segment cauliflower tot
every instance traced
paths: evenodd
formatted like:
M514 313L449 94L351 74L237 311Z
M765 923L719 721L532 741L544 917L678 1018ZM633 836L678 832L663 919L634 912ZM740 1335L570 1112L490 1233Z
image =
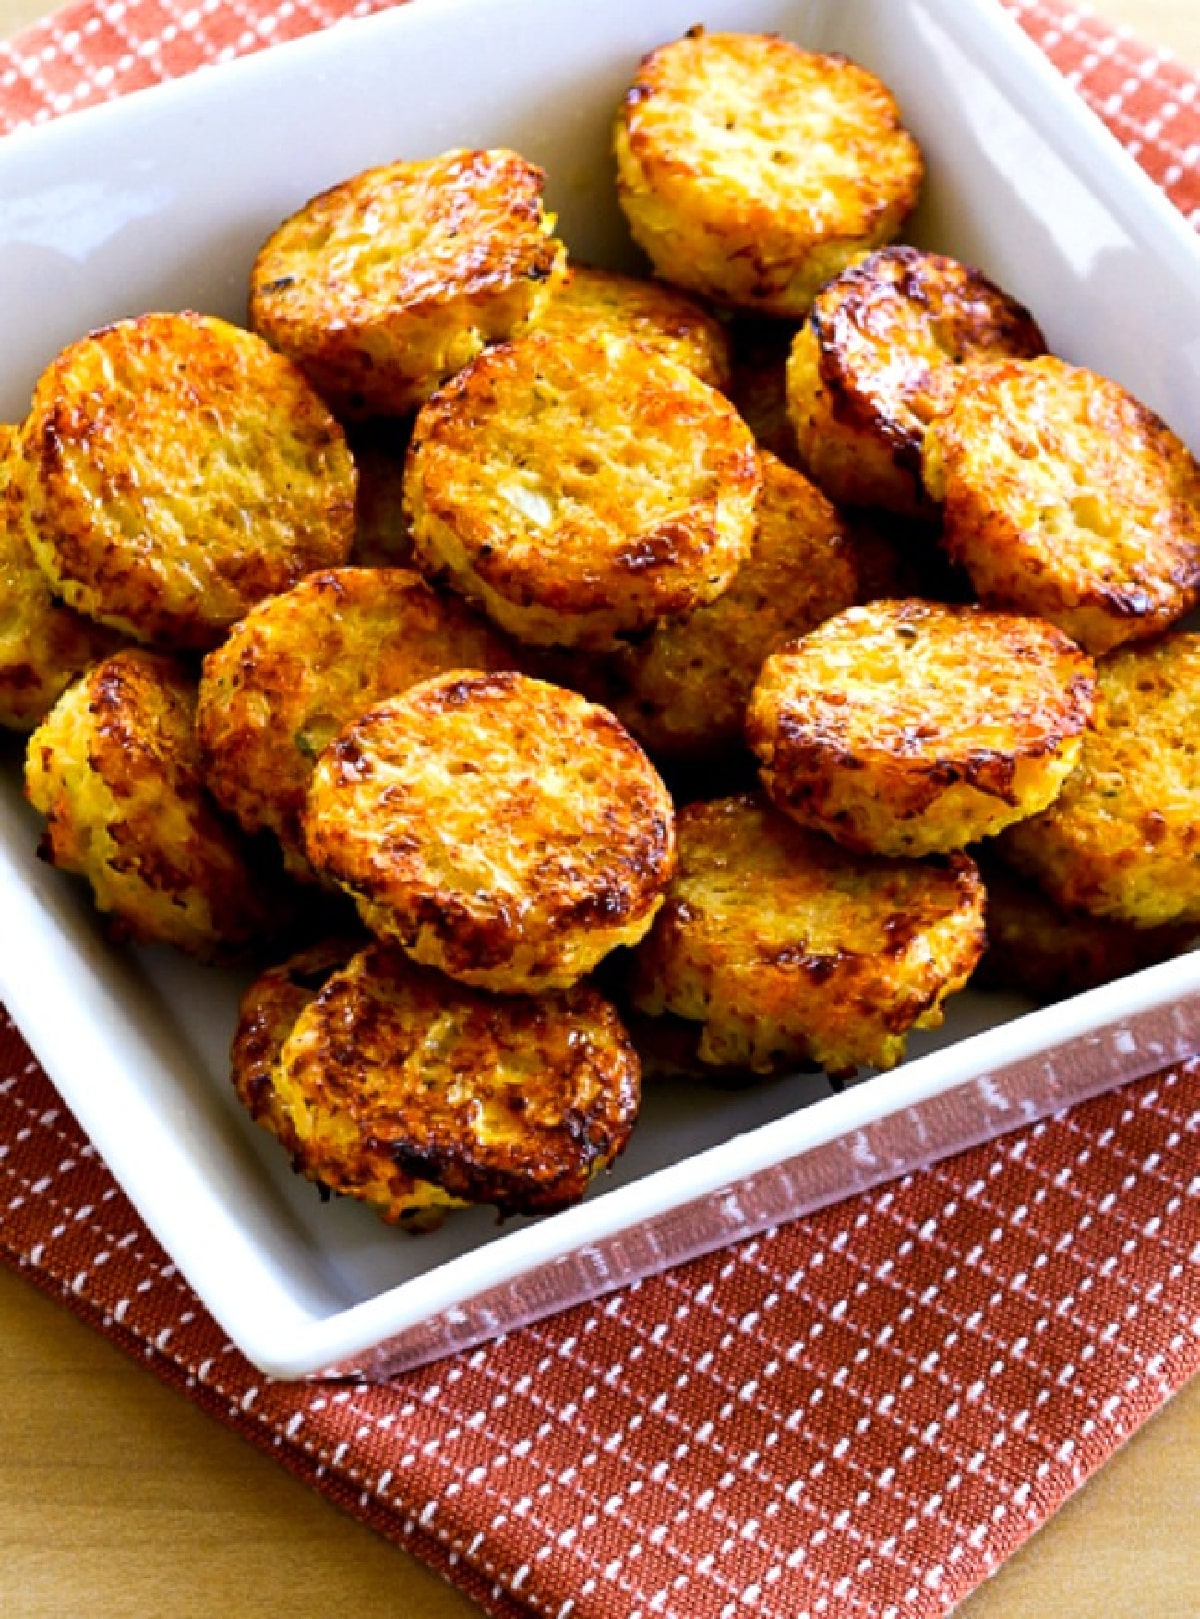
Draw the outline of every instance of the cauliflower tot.
M747 717L747 736L768 794L785 813L853 849L907 857L960 848L1041 810L1057 796L1078 761L1095 702L1096 680L1093 662L1061 632L1039 620L919 600L882 600L847 610L765 660Z
M371 168L318 195L282 224L262 247L251 270L250 325L301 367L314 386L344 420L408 414L489 344L513 337L535 320L566 271L566 249L553 235L554 219L543 209L544 174L514 151L451 150L431 159L391 163Z
M724 325L693 297L659 280L633 276L573 262L565 282L556 290L538 319L536 329L540 336L583 336L607 333L615 337L636 339L678 361L711 386L726 393L731 379L730 337Z
M916 205L924 172L918 145L902 125L894 96L875 76L843 56L808 52L774 34L710 33L699 27L645 56L618 113L615 136L619 199L634 237L663 279L739 309L799 320L805 315L818 288L859 254L894 239Z
M17 505L22 497L16 485L25 473L14 427L0 426L0 726L25 732L37 726L69 684L95 662L116 649L122 639L118 633L72 611L55 598L22 529Z
M1155 642L1121 648L1098 663L1099 702L1096 722L1084 741L1079 767L1047 810L1024 825L1011 827L998 846L1004 858L1039 885L1060 906L1144 928L1200 924L1200 765L1196 754L1195 718L1200 697L1200 634L1177 632Z
M607 687L614 712L654 755L695 758L727 751L740 744L747 704L766 655L854 603L859 585L850 537L837 512L807 478L761 450L763 478L750 554L725 592L715 602L660 625L648 637L618 652L611 662Z
M364 1200L386 1221L426 1230L448 1209L482 1202L506 1214L548 1214L576 1202L624 1148L639 1111L640 1072L636 1056L614 1008L589 985L539 997L486 995L415 965L398 949L372 944L338 966L336 949L287 963L253 985L244 999L234 1047L234 1083L255 1118L286 1146L298 1171L331 1191Z
M306 821L307 853L314 868L342 885L355 899L365 924L380 937L397 942L416 960L464 982L507 993L568 987L617 947L637 942L650 925L674 865L674 811L668 792L647 757L611 713L568 690L513 672L456 671L427 680L370 710L344 729L321 756L310 788Z
M926 487L943 508L943 541L952 559L963 567L982 602L1049 619L1096 657L1126 642L1154 637L1186 614L1200 597L1200 468L1186 446L1158 417L1115 382L1046 355L1038 359L998 361L968 370L956 388L951 406L931 426L924 444L923 475Z
M851 853L788 820L757 794L686 805L679 813L679 865L663 909L633 959L630 996L635 1009L651 1017L673 1016L701 1026L693 1056L709 1067L771 1073L813 1061L835 1077L847 1077L861 1067L891 1068L903 1058L908 1030L939 1026L944 998L964 986L984 945L984 890L973 862L963 853L928 861L893 861Z
M750 549L761 472L751 434L728 401L682 365L634 340L533 337L490 350L432 399L418 415L404 486L421 570L479 604L502 628L527 643L612 650L623 638L713 599L725 589Z
M66 348L39 378L18 443L24 465L14 500L20 527L51 587L68 605L139 640L176 650L209 648L257 601L288 588L306 573L345 562L353 539L355 473L342 430L296 368L254 336L212 316L156 312L101 328Z
M283 928L293 915L281 889L235 826L226 822L205 792L195 731L196 685L184 669L164 655L133 647L110 656L70 687L28 741L25 779L28 799L47 820L40 851L56 868L82 876L118 935L142 942L164 941L205 960L236 956Z

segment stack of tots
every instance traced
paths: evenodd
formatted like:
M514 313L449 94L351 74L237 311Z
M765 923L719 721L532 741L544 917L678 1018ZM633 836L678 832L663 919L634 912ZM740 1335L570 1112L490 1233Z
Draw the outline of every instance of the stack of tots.
M1051 355L1035 318L977 269L899 241L922 186L922 157L886 87L861 67L766 36L692 33L645 58L616 117L615 184L633 236L654 272L638 278L567 261L535 167L511 151L461 151L369 169L302 206L263 246L252 269L247 330L198 313L150 313L86 335L49 363L23 423L5 431L0 567L0 718L30 736L25 777L51 862L84 877L120 935L256 964L233 1043L233 1080L246 1107L314 1181L417 1229L464 1202L535 1214L572 1203L627 1144L646 1066L719 1079L818 1065L834 1078L892 1065L975 972L1046 999L1185 949L1200 918L1200 765L1191 735L1200 683L1200 638L1175 628L1200 593L1200 470L1182 442L1118 384Z

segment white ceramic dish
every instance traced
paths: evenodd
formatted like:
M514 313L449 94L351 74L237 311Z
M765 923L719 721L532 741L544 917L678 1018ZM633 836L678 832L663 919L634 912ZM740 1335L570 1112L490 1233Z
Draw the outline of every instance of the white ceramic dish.
M249 261L267 230L311 193L374 162L470 144L511 144L545 166L564 235L579 256L619 263L628 257L606 151L610 117L641 52L692 25L778 30L813 48L845 50L889 81L929 158L930 180L914 238L980 264L1037 312L1057 350L1122 379L1200 449L1200 250L1190 231L990 0L615 0L584 6L550 0L416 0L411 6L10 138L0 145L0 420L20 418L34 377L57 348L98 322L155 307L197 307L240 319ZM1163 1064L1192 1049L1200 1032L1200 956L1190 956L1049 1011L1024 1016L1016 1002L962 995L936 1044L925 1039L902 1070L835 1096L815 1077L701 1098L667 1090L654 1096L620 1169L580 1207L546 1221L500 1227L483 1211L455 1218L432 1238L400 1237L356 1205L324 1205L237 1108L225 1075L237 982L154 952L124 954L105 944L82 894L32 858L38 827L19 797L19 747L0 745L0 995L142 1215L232 1339L262 1370L288 1378L333 1368L379 1374L430 1358L820 1205Z

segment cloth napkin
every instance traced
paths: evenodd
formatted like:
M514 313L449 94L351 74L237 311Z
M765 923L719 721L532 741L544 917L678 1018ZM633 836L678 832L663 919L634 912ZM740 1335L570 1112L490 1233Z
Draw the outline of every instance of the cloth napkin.
M1200 1061L1190 1061L936 1166L442 1362L380 1384L273 1382L255 1371L225 1339L143 1226L7 1018L0 1014L0 1254L177 1388L353 1513L440 1570L490 1613L604 1619L850 1616L927 1619L949 1612L1040 1524L1200 1365L1200 1208L1195 1196L1200 1128ZM83 0L0 48L0 129L38 120L377 8L338 0ZM1009 7L1191 220L1200 225L1197 79L1081 12L1036 0L1015 0Z

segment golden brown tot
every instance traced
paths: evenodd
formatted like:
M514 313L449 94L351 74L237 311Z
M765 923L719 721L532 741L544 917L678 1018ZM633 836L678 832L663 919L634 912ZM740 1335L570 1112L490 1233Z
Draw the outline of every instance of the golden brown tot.
M1022 878L995 858L981 864L987 895L987 948L972 984L1024 993L1040 1004L1050 1003L1107 984L1183 952L1196 943L1196 926L1167 925L1139 928L1115 919L1065 909L1051 900L1034 882Z
M788 407L803 467L831 499L840 504L881 507L911 516L927 516L935 509L921 482L921 450L928 423L947 408L966 367L1005 355L1034 356L1045 352L1045 340L1029 312L978 271L945 256L907 246L889 246L872 253L825 285L815 297L809 316L793 343L787 374Z
M536 330L541 336L609 335L639 340L679 361L709 385L727 392L731 372L730 340L725 326L694 298L660 280L637 277L573 262L565 282L557 288L537 321Z
M756 794L687 805L679 813L679 867L653 929L634 955L631 994L636 1009L655 1018L667 1013L701 1026L695 1057L712 1067L770 1073L811 1061L838 1077L864 1066L889 1069L902 1059L909 1030L939 1026L945 997L964 986L984 946L983 888L973 863L964 853L927 861L895 861L853 854L794 824Z
M746 718L748 742L760 761L762 782L775 804L795 819L856 850L911 856L960 848L1037 812L1053 800L1079 760L1084 732L1094 709L1096 684L1093 662L1061 632L1041 620L913 599L876 601L838 615L765 660Z
M484 1202L507 1214L547 1214L580 1200L592 1180L623 1150L637 1116L641 1085L638 1061L614 1008L589 985L539 997L486 995L415 965L398 950L377 944L357 953L340 969L318 954L287 964L253 985L243 1002L234 1051L234 1082L258 1122L281 1139L299 1172L334 1192L364 1200L389 1222L428 1227L448 1208Z
M1200 923L1200 757L1197 752L1196 719L1200 703L1200 634L1178 632L1148 644L1124 647L1100 661L1097 667L1100 696L1096 723L1085 739L1079 767L1052 806L1025 826L1010 828L999 844L1000 853L1063 907L1144 927Z
M513 151L452 150L432 159L391 163L366 170L314 198L275 231L259 252L251 276L250 321L253 328L296 362L343 420L409 413L488 344L515 336L537 317L566 268L566 248L552 235L554 219L543 211L543 172Z
M56 867L82 876L91 886L97 907L112 920L116 934L138 941L166 941L201 959L231 956L277 931L290 917L276 885L262 872L238 829L221 816L205 791L195 733L196 684L183 668L165 655L138 648L118 652L100 663L68 689L29 740L25 776L28 799L47 820L40 851Z
M760 451L763 479L750 554L727 589L713 603L663 623L646 638L616 653L609 666L607 690L613 711L654 754L697 758L727 750L741 742L746 708L763 662L769 653L854 603L859 586L850 537L837 511L808 479L765 451Z
M355 476L343 432L299 371L259 338L212 316L156 312L101 328L66 348L39 378L20 438L16 509L21 528L50 585L69 605L139 639L176 649L209 647L258 600L288 588L306 573L345 562L353 537Z
M624 637L713 599L726 587L750 549L760 472L751 434L727 400L680 363L634 340L532 337L489 350L430 400L418 415L405 480L416 555L422 570L476 602L503 628L530 644L612 649Z
M860 253L893 240L916 204L924 170L918 146L902 125L896 101L879 79L843 56L814 54L774 35L706 32L699 27L645 57L618 113L615 136L619 197L635 239L664 279L735 307L783 318L803 318L818 288Z
M612 714L573 692L514 672L459 671L432 678L377 706L346 727L320 757L310 790L306 823L308 857L315 869L340 883L354 898L370 930L463 982L510 993L565 987L585 974L613 949L641 939L657 911L674 863L674 806L650 761Z
M0 425L0 725L24 732L35 728L69 684L90 665L117 648L121 637L115 632L70 610L54 597L24 533L18 510L20 495L16 486L25 473L15 428Z
M944 546L968 575L982 601L1049 619L1096 657L1125 642L1159 635L1191 609L1200 594L1200 468L1183 442L1153 413L1114 381L1049 356L1034 359L999 361L967 371L947 412L936 420L925 439L923 477L931 495L944 505Z

